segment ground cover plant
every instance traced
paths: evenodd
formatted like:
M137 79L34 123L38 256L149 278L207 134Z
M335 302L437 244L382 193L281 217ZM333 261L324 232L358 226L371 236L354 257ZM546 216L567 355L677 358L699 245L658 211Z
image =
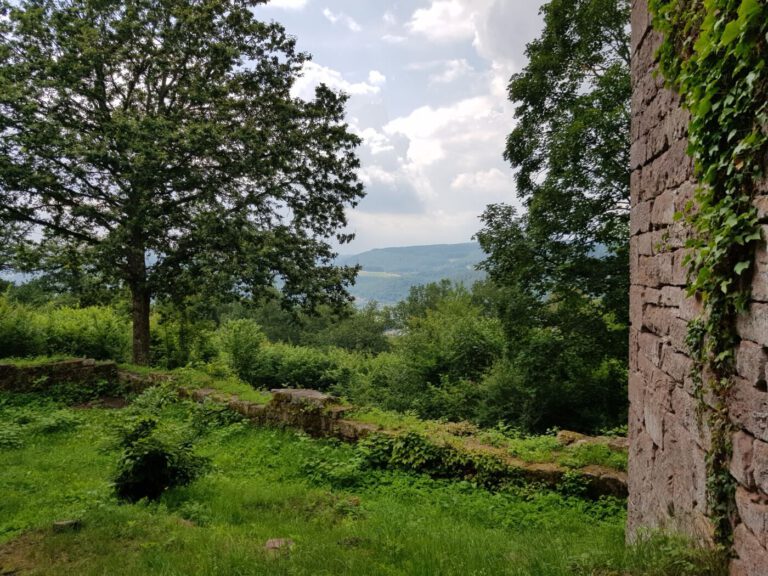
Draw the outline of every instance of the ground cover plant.
M708 559L674 540L658 539L637 549L624 548L624 503L614 500L589 501L562 493L517 486L493 493L466 482L436 481L420 475L369 468L357 448L286 431L255 428L233 418L223 418L209 407L174 400L169 394L154 389L125 410L75 409L50 398L0 394L0 423L14 431L16 440L0 446L0 568L27 574L370 574L651 575L714 574ZM195 455L211 459L209 470L187 485L164 490L157 500L123 504L114 496L114 480L121 453L115 430L122 424L150 415L162 425L195 431ZM273 538L291 539L292 547L270 552L263 545ZM77 520L78 530L53 531L54 520Z

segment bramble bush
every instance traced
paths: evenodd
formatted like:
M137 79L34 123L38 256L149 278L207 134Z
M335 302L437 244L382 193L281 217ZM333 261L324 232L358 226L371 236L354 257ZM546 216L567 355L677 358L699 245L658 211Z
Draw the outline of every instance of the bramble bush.
M180 429L159 429L157 419L149 417L142 417L124 429L120 436L120 443L123 449L114 481L114 490L119 499L131 502L136 502L144 498L151 500L159 498L166 489L176 486L187 485L207 470L209 463L207 459L194 454L192 439Z

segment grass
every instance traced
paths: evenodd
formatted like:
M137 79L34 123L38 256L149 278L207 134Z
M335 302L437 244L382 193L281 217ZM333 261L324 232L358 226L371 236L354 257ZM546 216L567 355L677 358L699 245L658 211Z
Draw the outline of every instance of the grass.
M58 355L52 356L41 356L26 358L4 358L0 359L0 365L11 365L17 367L32 367L52 363L76 359L72 356Z
M624 547L624 511L622 502L609 499L593 502L526 488L491 493L464 482L434 481L422 476L365 469L356 447L318 440L287 431L254 428L243 423L199 426L198 452L211 458L213 470L189 486L170 489L156 503L120 504L113 498L110 483L119 455L112 438L114 427L129 418L132 410L74 410L50 401L21 403L22 396L0 395L0 424L15 432L16 442L0 449L0 573L18 569L22 574L137 575L419 575L606 576L643 575L672 576L713 574L710 560L672 539L660 538L633 550ZM185 402L166 402L157 402L156 414L173 425L200 424L201 407ZM270 538L291 538L295 544L289 553L267 553L263 544ZM81 530L57 533L50 528L53 520L80 519Z

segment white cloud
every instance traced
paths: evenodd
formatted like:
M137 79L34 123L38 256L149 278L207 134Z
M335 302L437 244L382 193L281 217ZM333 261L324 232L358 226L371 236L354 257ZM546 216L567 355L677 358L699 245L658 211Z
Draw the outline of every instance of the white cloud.
M451 183L451 189L468 192L484 193L510 191L513 189L513 185L511 172L505 173L496 167L491 169L475 172L461 173L456 176Z
M360 128L357 118L350 119L350 130L361 137L365 146L369 148L371 154L375 155L395 150L388 136L372 127Z
M385 24L389 26L396 26L397 24L397 19L394 14L390 11L386 11L383 16L382 19Z
M293 96L308 99L313 97L315 87L322 83L333 89L342 91L351 95L371 95L379 93L382 85L386 79L383 75L376 71L369 72L369 78L373 77L378 82L360 82L354 83L347 80L337 70L309 61L304 64L302 76L296 81L291 91Z
M448 42L473 39L475 35L475 23L476 11L474 7L470 8L470 2L459 0L433 0L431 7L418 9L414 12L406 26L413 33L425 36L429 40L439 42Z
M323 9L323 14L332 24L340 23L346 26L351 32L358 32L362 30L361 26L351 17L342 12L336 13L327 8Z
M471 138L474 133L470 125L488 116L492 111L493 103L483 96L463 100L451 106L436 108L427 105L416 109L407 116L393 120L384 126L384 133L391 136L398 134L405 136L409 141L407 156L409 162L416 167L426 167L445 157L444 143L449 140Z
M405 42L408 37L396 35L386 34L381 37L381 40L387 43L392 44L397 44Z
M304 8L308 4L308 0L270 0L267 5L268 7L284 9L293 10L300 10Z
M368 75L368 82L375 86L380 86L386 84L386 76L377 70L371 70Z
M396 183L397 179L396 175L392 171L388 171L381 167L376 165L370 165L359 170L358 174L362 182L367 186L371 185L373 183L377 182L389 185L392 185Z
M442 62L443 69L440 73L432 74L429 78L430 83L450 83L471 72L474 70L466 59L457 59Z

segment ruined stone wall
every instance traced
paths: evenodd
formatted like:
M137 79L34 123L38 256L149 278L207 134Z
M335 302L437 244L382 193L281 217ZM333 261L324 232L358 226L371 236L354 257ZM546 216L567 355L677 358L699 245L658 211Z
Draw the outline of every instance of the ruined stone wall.
M15 392L31 392L42 391L55 384L64 383L78 383L86 387L95 385L102 381L113 383L118 382L118 370L115 362L98 362L92 359L72 359L38 364L24 364L0 363L0 390Z
M706 452L709 447L708 432L698 417L685 342L687 323L701 311L695 300L685 297L686 271L683 263L686 227L673 217L692 197L694 189L692 162L686 154L688 115L680 108L677 96L663 87L662 79L653 75L660 36L651 29L647 0L634 0L632 12L632 101L631 194L632 202L630 256L631 280L630 311L630 393L629 534L632 538L645 528L676 529L705 542L711 539L711 526L707 519L706 475ZM731 418L739 430L733 440L732 475L738 483L736 498L740 517L734 531L734 546L737 557L732 564L732 575L768 576L768 393L766 389L766 347L768 343L768 258L764 243L758 252L751 310L739 323L740 344L737 356L738 377L729 406ZM768 211L768 196L757 199L762 219Z

